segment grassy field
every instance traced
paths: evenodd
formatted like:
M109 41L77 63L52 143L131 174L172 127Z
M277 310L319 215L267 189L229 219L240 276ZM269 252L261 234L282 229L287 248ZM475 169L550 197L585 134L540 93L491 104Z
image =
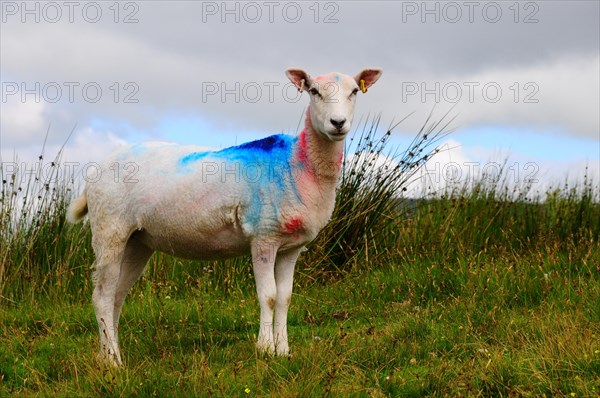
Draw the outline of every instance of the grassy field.
M374 396L548 396L591 397L600 396L600 200L598 186L587 180L574 187L564 186L535 195L528 184L512 189L500 176L492 181L484 177L468 187L450 189L426 200L404 202L397 199L415 164L428 159L412 149L431 143L430 130L424 130L411 148L394 159L402 168L373 168L369 158L355 157L344 171L338 206L331 223L299 259L289 319L291 358L269 358L255 352L259 308L249 258L208 262L184 261L157 253L125 304L120 331L125 367L118 370L105 365L96 357L99 342L91 300L90 266L93 261L88 224L65 225L65 205L73 190L71 182L55 178L52 183L2 175L0 236L0 396L105 397L186 396ZM373 131L364 131L357 148L375 148L376 154L385 151L385 136L375 140Z

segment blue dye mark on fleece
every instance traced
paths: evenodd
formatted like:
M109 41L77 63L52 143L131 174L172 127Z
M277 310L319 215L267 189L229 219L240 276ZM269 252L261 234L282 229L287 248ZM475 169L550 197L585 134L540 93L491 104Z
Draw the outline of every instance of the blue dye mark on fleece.
M292 150L297 138L285 135L274 135L262 139L223 149L219 151L211 152L193 152L185 156L179 160L179 166L190 171L189 168L192 164L208 156L221 160L239 161L245 164L258 165L281 165L286 164L289 166L288 161L292 154Z
M262 139L246 143L229 149L254 149L261 150L265 152L270 152L277 149L285 149L292 146L295 141L293 138L285 135L274 135Z
M191 172L194 163L204 159L217 162L219 168L223 167L223 170L238 170L242 180L247 183L252 201L245 214L245 222L250 224L255 230L260 228L261 224L270 220L277 221L281 201L286 198L291 199L286 193L292 191L296 200L301 201L296 185L290 163L294 146L298 138L280 134L253 141L214 152L193 152L181 158L178 163L182 172ZM231 167L232 163L236 167Z
M208 155L212 153L210 152L193 152L183 157L179 162L179 166L184 167L182 168L187 168L190 164L202 159L203 158Z

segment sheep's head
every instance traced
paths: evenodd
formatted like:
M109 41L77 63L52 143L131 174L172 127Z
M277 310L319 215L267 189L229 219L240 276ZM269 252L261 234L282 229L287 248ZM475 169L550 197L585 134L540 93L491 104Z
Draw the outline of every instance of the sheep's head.
M339 141L343 140L351 128L355 107L356 96L358 92L366 92L368 88L378 80L382 73L381 69L371 68L362 71L354 77L335 72L330 73L313 78L305 71L301 69L286 69L286 74L292 83L301 91L307 91L310 96L310 120L314 129L332 141Z

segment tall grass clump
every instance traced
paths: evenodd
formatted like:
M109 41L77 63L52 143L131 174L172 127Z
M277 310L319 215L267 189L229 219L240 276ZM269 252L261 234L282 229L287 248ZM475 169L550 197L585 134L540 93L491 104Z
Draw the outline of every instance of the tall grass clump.
M380 117L376 117L371 120L367 118L349 140L336 199L336 206L330 222L310 246L311 253L306 261L309 265L309 274L336 273L345 269L356 260L360 258L373 259L378 255L387 253L381 244L388 241L399 215L404 213L409 205L402 200L403 194L419 169L440 150L434 146L449 133L448 128L453 119L446 114L438 120L432 120L432 113L426 120L410 144L407 149L389 148L389 139L394 129L406 118L391 126L382 134L380 130Z
M492 253L496 254L527 251L532 252L551 244L558 250L567 248L582 241L597 241L600 234L600 189L587 177L570 189L566 183L562 188L552 189L545 193L533 192L535 180L513 181L511 172L505 163L494 176L485 175L473 176L459 184L450 185L424 199L417 201L417 210L414 216L400 222L397 245L407 252L425 255L431 258L450 257Z
M85 228L67 226L65 218L66 210L74 188L74 181L65 176L61 163L62 150L50 161L45 161L43 150L34 164L19 161L16 157L13 161L0 163L0 173L2 177L0 188L0 296L13 304L26 295L41 295L64 292L67 286L75 285L81 290L86 283L86 278L80 273L74 278L84 263L90 264L91 257L89 237Z
M566 182L559 188L550 189L545 193L544 208L544 225L539 226L549 233L553 235L558 239L563 240L573 238L580 238L589 232L596 241L600 238L600 208L598 205L600 201L600 186L594 184L593 180L586 175L583 181L577 185L571 186Z

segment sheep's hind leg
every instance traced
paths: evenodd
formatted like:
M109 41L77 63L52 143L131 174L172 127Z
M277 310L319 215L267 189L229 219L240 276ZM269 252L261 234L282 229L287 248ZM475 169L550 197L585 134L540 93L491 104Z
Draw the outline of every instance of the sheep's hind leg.
M121 264L119 280L115 295L113 319L115 342L118 348L119 320L123 304L127 295L131 288L143 273L149 258L154 251L146 246L137 238L140 236L134 233L127 243Z
M92 296L95 313L100 333L101 350L101 354L103 358L118 366L122 363L118 346L115 334L114 313L115 305L115 298L120 276L122 262L126 244L126 240L120 240L117 236L111 239L101 240L95 237L94 251L96 255L95 270L93 275L94 287ZM112 245L105 245L106 241L112 243Z

